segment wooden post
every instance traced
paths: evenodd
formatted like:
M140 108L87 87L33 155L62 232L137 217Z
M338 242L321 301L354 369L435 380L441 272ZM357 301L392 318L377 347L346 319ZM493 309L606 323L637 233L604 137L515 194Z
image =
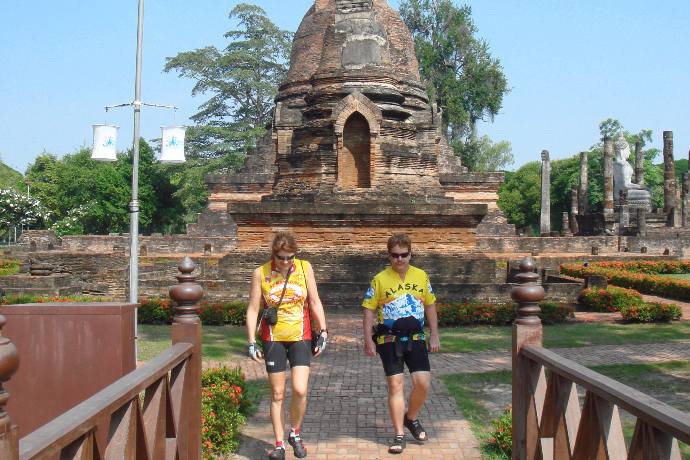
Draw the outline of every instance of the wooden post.
M517 318L513 326L512 345L512 424L513 428L512 449L512 459L527 459L528 436L536 433L528 433L528 423L527 416L528 408L529 362L519 356L521 348L525 345L542 345L543 337L541 320L538 315L540 313L539 302L544 299L545 292L542 286L537 283L539 276L535 271L536 266L533 259L528 256L522 260L519 266L520 273L516 277L519 284L512 289L511 298L518 303Z
M180 283L169 288L169 295L176 303L172 329L172 344L189 343L194 345L192 356L178 375L174 375L171 384L173 393L177 391L182 391L181 406L175 415L176 421L180 460L197 460L201 458L201 325L197 302L204 296L203 288L198 284L194 282L196 278L192 273L197 266L190 257L185 257L177 268L182 273L176 277Z
M2 337L1 333L2 329L6 322L6 318L0 314L0 458L10 460L18 460L18 433L17 426L13 426L10 419L9 414L5 411L5 407L9 399L9 393L4 389L3 384L9 380L18 368L19 364L18 352L14 344L7 337Z

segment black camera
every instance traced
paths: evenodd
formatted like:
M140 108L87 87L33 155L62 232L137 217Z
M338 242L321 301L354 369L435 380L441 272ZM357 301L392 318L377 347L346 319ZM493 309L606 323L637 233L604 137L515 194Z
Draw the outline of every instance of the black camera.
M278 321L278 309L275 307L270 307L265 310L264 316L267 323L272 326L276 325Z

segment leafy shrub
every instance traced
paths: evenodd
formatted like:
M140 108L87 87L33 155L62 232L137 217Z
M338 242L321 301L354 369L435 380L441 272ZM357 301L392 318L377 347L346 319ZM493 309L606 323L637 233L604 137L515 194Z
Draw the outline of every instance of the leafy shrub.
M489 449L509 457L512 455L512 410L510 406L497 418L491 421L492 426L494 428L488 439L486 439L486 444Z
M506 303L494 304L475 302L457 304L436 303L439 326L476 325L509 325L515 320L517 305L513 303ZM539 315L544 323L549 324L563 322L574 317L574 308L549 301L545 301L540 304L541 311Z
M606 312L616 312L625 307L630 307L639 306L642 302L642 296L637 290L622 288L608 285L606 289L596 289L592 288L586 289L582 292L579 299L581 304L590 309L595 311Z
M540 310L539 315L543 323L548 324L560 323L568 320L574 318L574 308L571 306L552 301L544 301L539 304Z
M227 302L224 304L226 311L226 323L234 325L244 325L246 322L246 317L247 303L242 301L233 301L231 302Z
M222 304L218 303L210 303L206 301L199 302L199 315L201 319L202 324L207 325L221 325L225 324L225 320L226 316L225 311Z
M0 259L0 276L4 276L13 275L19 273L20 265L20 261L16 259Z
M149 298L139 299L140 306L137 311L137 322L143 324L168 324L172 322L174 311L172 307L172 300L167 298L155 297L151 297Z
M232 369L223 367L204 370L202 374L202 451L205 459L212 459L235 451L239 444L239 430L252 408L252 403L247 396L247 385L239 368Z
M680 308L675 304L668 304L656 302L645 302L635 306L624 307L620 310L623 317L626 321L635 322L667 322L680 319L682 313Z

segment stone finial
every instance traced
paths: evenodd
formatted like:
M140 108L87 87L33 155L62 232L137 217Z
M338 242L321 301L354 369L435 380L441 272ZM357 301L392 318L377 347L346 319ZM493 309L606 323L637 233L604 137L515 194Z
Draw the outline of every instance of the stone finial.
M197 266L190 257L186 256L179 264L178 269L181 274L176 277L179 284L169 287L169 295L176 303L173 323L188 323L192 324L200 322L197 303L204 295L203 288L199 284L195 283L196 278L192 273Z
M518 303L517 320L514 322L519 325L535 326L541 324L541 320L538 315L540 311L538 303L545 298L545 292L543 287L537 283L540 277L535 271L536 267L534 260L528 256L523 259L519 266L520 273L515 276L519 284L512 289L511 294L511 298Z
M18 352L14 344L8 338L1 336L1 331L6 322L6 318L0 314L0 434L9 432L11 427L11 421L8 413L4 410L9 400L9 393L4 389L3 384L8 381L17 370L19 366L19 359Z

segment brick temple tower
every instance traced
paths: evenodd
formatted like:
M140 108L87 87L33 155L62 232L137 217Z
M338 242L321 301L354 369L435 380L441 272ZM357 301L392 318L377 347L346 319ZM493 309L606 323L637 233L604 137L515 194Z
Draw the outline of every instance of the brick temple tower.
M441 131L441 114L429 100L420 78L412 37L399 15L385 0L316 0L303 19L294 38L290 70L277 95L272 128L261 141L241 172L229 175L207 175L206 182L211 192L209 207L189 229L190 235L235 236L238 249L265 247L275 229L290 229L296 233L302 247L331 247L366 248L385 241L393 231L409 232L419 247L430 249L453 246L467 250L473 249L478 226L484 217L496 209L497 190L503 179L502 173L469 174L448 145Z

